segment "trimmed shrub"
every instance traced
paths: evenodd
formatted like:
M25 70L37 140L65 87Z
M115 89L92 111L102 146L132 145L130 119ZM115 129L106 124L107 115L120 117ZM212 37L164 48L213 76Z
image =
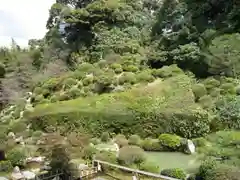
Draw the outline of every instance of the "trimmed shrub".
M152 75L150 71L143 71L141 72L136 75L136 77L138 82L150 82L154 81L154 77Z
M71 98L76 98L80 96L81 94L81 90L76 87L72 87L69 91L68 93Z
M21 121L16 121L18 122L14 122L10 127L10 130L15 133L20 133L26 130L27 128L27 127L26 123L25 123Z
M210 108L214 105L213 104L211 96L207 95L203 95L205 96L200 97L198 101L202 108L203 107L205 109Z
M138 135L131 135L128 140L129 145L138 145L136 146L140 145L141 139Z
M108 162L111 163L112 163L116 164L117 162L117 158L115 153L106 151L104 151L96 153L95 158L95 159Z
M90 139L90 143L92 143L94 145L100 144L101 142L101 140L97 138L92 138Z
M187 173L183 170L179 168L176 168L172 169L165 169L161 171L161 175L162 175L175 178L183 180L185 180L187 176Z
M82 81L83 85L86 86L87 86L93 82L93 77L92 76L89 76L85 77Z
M233 83L224 83L226 84L222 84L220 87L221 91L221 94L225 95L226 94L236 94L236 92L235 87Z
M145 151L162 151L163 149L163 148L158 139L155 139L147 138L143 140L140 145Z
M86 146L84 147L82 153L83 151L83 157L82 158L86 160L92 160L92 159L94 155L97 151L98 150L91 146Z
M159 141L162 146L167 150L174 150L174 151L178 150L178 149L181 145L181 137L178 136L173 134L161 134L159 137Z
M200 147L205 147L208 143L208 142L205 138L201 137L200 138L196 138L192 140L194 144L197 148Z
M108 132L103 132L101 136L101 141L104 142L108 142L110 140L110 136Z
M43 90L41 87L36 87L33 92L33 94L39 95L42 94Z
M63 83L63 84L65 88L63 89L68 89L75 85L76 83L77 85L77 80L72 78L68 78L64 80Z
M120 135L120 134L116 136L115 139L115 143L118 144L119 147L121 148L128 145L128 141L124 135Z
M240 95L240 86L237 86L235 89L237 95Z
M159 166L151 163L146 162L142 162L144 163L141 163L139 169L145 171L155 173L159 173Z
M210 96L216 98L214 97L219 97L221 93L221 89L218 88L214 88L210 90L209 94Z
M139 70L137 66L131 65L127 65L129 66L125 66L124 69L125 71L132 72L137 72Z
M126 83L134 84L138 81L137 80L134 73L130 72L126 72L124 73L120 76L118 80L119 80L119 84L122 85Z
M143 162L146 160L144 159L146 159L144 150L137 146L126 146L122 147L119 151L119 155L118 159L121 164L128 165L136 164L139 165Z
M195 84L194 86L193 84L192 90L196 99L197 100L203 96L207 94L207 91L204 85L205 84Z
M153 71L153 75L157 77L163 78L167 78L172 76L172 72L170 68L168 67L170 66L163 66L161 69L157 69Z
M14 149L13 149L8 152L7 153L7 158L11 163L14 166L24 166L25 164L26 155L23 149L16 148Z
M216 168L217 164L215 160L209 159L207 160L206 160L200 165L197 175L197 177L199 177L206 180L213 175L212 174L212 173L215 168Z
M0 172L8 172L12 171L13 167L10 161L0 161Z
M219 87L221 83L219 83L221 82L213 78L207 78L207 79L203 81L203 83L208 91L214 88L215 88Z

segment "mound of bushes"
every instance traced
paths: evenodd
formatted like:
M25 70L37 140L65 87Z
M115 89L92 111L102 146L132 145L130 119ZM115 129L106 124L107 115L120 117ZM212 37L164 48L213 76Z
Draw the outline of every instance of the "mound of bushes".
M139 165L144 162L146 158L144 150L137 146L126 146L122 147L119 151L119 154L118 159L120 164L128 165L129 166L134 164Z
M124 92L110 94L106 94L85 98L50 104L41 105L37 106L33 112L28 114L32 122L34 130L35 129L45 130L48 126L60 127L58 126L65 126L67 130L73 123L76 129L83 127L88 133L98 136L103 132L118 132L121 130L122 133L127 135L136 134L145 137L157 137L161 133L174 133L182 137L191 138L203 136L210 131L209 114L195 103L193 94L189 90L191 87L191 80L186 75L180 75L182 76L173 77L165 81L157 83L153 86L141 87ZM145 128L141 128L144 123Z

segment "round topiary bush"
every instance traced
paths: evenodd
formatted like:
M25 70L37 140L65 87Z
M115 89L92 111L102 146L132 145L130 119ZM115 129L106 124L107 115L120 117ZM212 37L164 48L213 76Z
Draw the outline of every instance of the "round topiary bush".
M159 137L159 141L162 146L167 150L171 150L175 151L179 149L181 145L181 140L182 138L176 135L172 134L161 134Z
M140 145L141 141L141 138L137 135L131 135L128 140L129 145L138 145L136 146Z
M119 155L118 159L121 164L127 165L131 165L136 164L138 165L145 161L145 159L146 159L144 150L137 146L126 146L122 147L119 151Z
M187 173L183 170L179 168L176 168L172 169L165 169L161 171L161 175L162 175L175 178L183 180L185 180L187 176Z
M207 95L203 95L205 96L200 97L198 101L202 108L207 109L212 107L213 106L213 102L211 96Z
M203 96L207 94L207 91L204 85L205 84L195 84L194 86L193 84L192 90L196 99L197 100Z
M226 84L222 84L220 87L221 91L221 94L225 95L226 94L236 94L236 92L235 87L233 83L224 83Z
M115 143L118 144L119 147L121 148L128 145L128 141L124 135L117 135L115 138Z
M110 140L110 136L108 132L103 132L101 136L101 141L104 142L108 142Z
M211 90L211 89L219 87L221 83L219 83L221 82L213 78L207 78L207 79L203 81L203 83L205 86L207 90Z
M69 89L70 88L74 85L77 84L77 80L72 78L68 78L63 81L63 86L64 84L65 89Z
M167 66L163 66L162 68L154 70L153 73L154 76L156 77L163 78L167 78L172 76L172 72L170 68Z
M139 73L136 75L136 77L138 82L150 82L154 81L154 77L152 76L152 72L150 71L143 71Z
M140 145L145 151L162 151L163 149L163 148L158 139L155 139L147 138L143 140Z
M126 72L124 73L119 77L118 81L120 85L122 85L126 83L134 84L138 81L137 80L134 73L130 72Z

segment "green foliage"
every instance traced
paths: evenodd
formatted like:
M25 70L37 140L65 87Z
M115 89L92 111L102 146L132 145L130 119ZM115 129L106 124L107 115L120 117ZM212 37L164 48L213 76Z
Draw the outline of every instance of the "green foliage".
M224 83L226 84L222 84L220 87L221 91L221 94L236 94L235 88L234 84L230 83Z
M25 164L26 155L23 149L15 148L13 149L8 152L7 153L7 158L11 163L14 166L24 166Z
M130 72L126 72L122 74L119 78L119 84L121 85L127 83L131 84L135 84L137 81L137 80L134 73Z
M194 97L190 90L190 79L184 75L174 77L170 78L163 82L159 81L150 86L145 87L141 86L128 91L119 93L103 94L99 96L95 96L57 103L39 106L35 108L34 112L29 114L29 118L32 119L33 128L39 129L43 130L50 125L57 127L63 124L67 129L74 121L75 128L84 127L86 131L95 136L99 136L103 132L121 132L127 135L130 134L136 134L146 138L148 136L157 137L160 132L165 133L175 133L183 137L189 138L198 137L204 135L210 131L209 116L207 112L199 107L194 101ZM147 124L146 128L142 128L141 124ZM197 127L198 131L195 130Z
M205 109L210 108L214 105L213 104L211 96L207 95L203 95L205 96L200 97L198 101L201 106Z
M214 78L210 77L210 78L205 79L203 82L204 85L208 91L214 88L216 88L220 86L220 82Z
M220 129L226 129L224 128L233 129L239 129L239 116L240 100L238 96L236 97L225 97L221 99L217 102L217 107L216 107L218 115L219 115L218 121L216 123Z
M117 162L116 154L111 152L105 151L101 152L96 153L95 158L95 159L108 162L111 163L112 163L116 164Z
M202 84L195 84L192 88L193 94L194 92L195 97L197 100L203 96L207 94L207 91L204 85Z
M97 151L94 147L90 146L85 146L83 149L83 158L87 160L92 160L93 156Z
M159 167L156 165L151 163L143 162L145 163L141 163L140 166L140 170L141 170L154 173L159 173Z
M128 140L129 145L140 145L141 139L138 135L131 135Z
M142 141L140 145L145 151L163 151L164 149L162 145L160 143L158 139L155 139L147 138L143 140Z
M178 135L166 134L161 134L159 137L159 141L162 146L168 150L177 150L181 145L181 137L177 136Z
M13 168L13 167L10 161L0 161L0 172L10 172Z
M120 134L118 134L115 138L115 142L117 143L120 148L121 148L128 145L129 142L128 141L124 135Z
M184 170L177 168L173 169L165 169L161 171L161 174L166 176L175 178L183 180L185 180L187 176L186 172Z
M145 154L144 152L140 147L136 146L126 146L122 147L119 151L119 155L118 159L120 162L121 163L126 165L130 165L135 164L139 165L143 162L145 161Z
M110 136L108 132L103 132L101 136L101 141L104 142L108 142L110 140Z
M26 123L22 122L23 121L19 121L17 122L13 122L11 126L10 125L10 130L15 133L20 133L26 131L27 127Z
M51 159L49 166L51 167L51 172L55 172L60 169L64 172L62 173L64 174L60 175L60 178L64 178L63 179L71 177L76 177L76 172L73 166L70 162L70 158L67 152L65 147L64 146L59 144L60 145L54 145L52 150L50 159Z

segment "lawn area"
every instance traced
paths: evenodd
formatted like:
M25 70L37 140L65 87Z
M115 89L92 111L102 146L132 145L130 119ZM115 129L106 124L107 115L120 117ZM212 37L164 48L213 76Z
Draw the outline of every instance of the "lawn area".
M191 172L195 170L199 167L200 163L197 159L197 156L195 155L189 155L177 152L147 152L147 159L148 163L153 163L159 166L160 168L160 170L170 168L181 168L187 171L187 172Z

